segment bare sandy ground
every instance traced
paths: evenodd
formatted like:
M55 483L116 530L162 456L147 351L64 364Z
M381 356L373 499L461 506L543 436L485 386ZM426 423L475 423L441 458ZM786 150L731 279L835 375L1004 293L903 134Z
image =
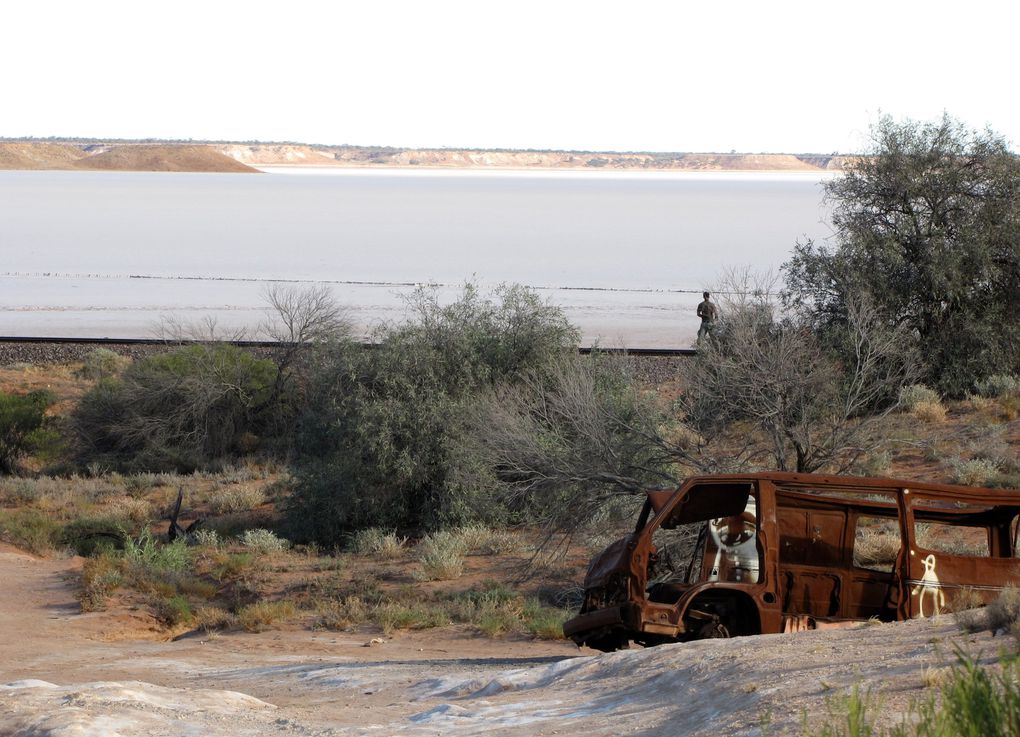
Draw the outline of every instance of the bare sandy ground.
M770 735L796 730L805 712L823 719L826 699L858 683L882 697L882 714L891 722L953 656L953 644L992 656L999 644L985 635L961 636L950 618L790 635L708 641L599 655L562 643L486 640L455 631L405 633L366 648L373 634L296 631L185 637L168 643L138 628L143 619L118 619L105 613L79 614L74 595L74 560L40 560L0 546L0 735L80 737L191 735L591 735L759 735L763 718L771 723Z

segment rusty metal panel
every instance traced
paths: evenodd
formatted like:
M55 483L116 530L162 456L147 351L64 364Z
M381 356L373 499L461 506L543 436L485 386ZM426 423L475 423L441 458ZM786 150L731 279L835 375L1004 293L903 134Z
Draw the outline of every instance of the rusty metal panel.
M833 627L874 617L885 620L932 614L950 609L960 591L973 589L987 600L1004 584L1017 581L1020 573L1014 547L1020 509L1020 492L880 479L780 473L761 473L694 477L674 492L649 491L649 503L657 515L640 530L614 544L592 561L585 584L586 594L581 613L565 625L565 632L578 643L609 650L633 641L645 645L703 637L729 636ZM652 536L657 530L688 523L703 524L687 573L694 572L694 580L657 578L650 587L649 570L658 559ZM873 543L877 534L885 548L877 558L858 550L858 544Z

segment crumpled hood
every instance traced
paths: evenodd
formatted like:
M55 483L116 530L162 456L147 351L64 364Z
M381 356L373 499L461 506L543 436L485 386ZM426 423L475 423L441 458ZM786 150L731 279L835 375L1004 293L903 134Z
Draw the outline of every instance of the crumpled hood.
M593 559L589 565L585 579L585 588L593 588L605 585L606 580L611 573L619 571L630 572L630 544L634 539L635 535L631 534L614 542Z

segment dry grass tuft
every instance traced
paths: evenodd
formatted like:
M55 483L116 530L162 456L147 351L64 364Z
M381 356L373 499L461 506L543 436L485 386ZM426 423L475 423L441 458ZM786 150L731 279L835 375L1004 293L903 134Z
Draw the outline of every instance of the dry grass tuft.
M937 399L933 400L927 400L916 402L910 410L914 417L924 422L935 424L940 424L946 421L947 415L947 410L940 400Z

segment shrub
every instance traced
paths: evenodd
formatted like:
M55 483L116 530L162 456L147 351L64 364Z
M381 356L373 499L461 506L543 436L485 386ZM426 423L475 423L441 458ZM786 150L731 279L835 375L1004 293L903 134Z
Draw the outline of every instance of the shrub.
M997 476L999 469L996 463L990 460L981 458L974 458L969 460L960 460L953 462L953 480L957 483L970 486L984 486L992 479Z
M258 554L268 554L281 552L289 548L290 544L287 540L279 537L269 530L259 528L245 531L240 538L242 545L247 548Z
M915 384L901 388L899 395L899 404L905 411L913 411L919 403L941 403L941 398L937 392L922 384Z
M189 569L191 562L191 553L185 541L178 540L170 544L162 544L157 541L146 531L137 540L127 539L124 550L124 558L130 568L140 576L172 577L183 573Z
M853 470L863 476L874 477L882 476L888 473L891 463L892 458L891 453L887 450L869 453L859 460Z
M85 561L82 569L81 588L79 592L79 601L83 612L102 611L105 607L109 594L123 583L123 577L118 558L109 554L105 554Z
M191 624L194 620L194 614L187 598L183 594L161 595L156 594L151 601L153 612L157 619L168 627Z
M242 607L237 613L237 622L245 630L251 632L259 632L283 620L291 619L297 614L297 609L294 603L287 600L270 602L261 601Z
M988 628L994 632L1003 631L1010 633L1017 634L1016 628L1020 619L1020 589L1011 585L1004 588L997 598L986 606L986 621Z
M417 317L402 325L382 329L376 350L367 351L355 346L337 346L318 354L308 392L317 398L299 428L296 486L288 514L296 538L331 545L339 544L350 531L370 527L431 530L499 516L504 509L492 502L493 474L469 441L468 408L481 392L500 382L511 382L550 363L565 351L576 349L578 335L559 309L542 302L534 293L520 286L499 287L494 299L484 299L471 284L453 304L441 305L435 290L418 291L410 304Z
M71 548L77 554L83 556L90 556L99 551L123 549L128 538L127 531L122 521L118 519L106 517L75 519L64 526L59 539L61 545Z
M82 377L90 380L97 381L117 375L120 371L130 360L106 348L96 348L89 352L85 357L79 373Z
M238 487L218 491L210 497L209 504L211 511L216 514L226 514L250 511L262 505L266 499L262 489L253 487Z
M1005 395L1020 394L1020 379L1011 374L995 374L975 382L975 388L978 394L983 397L994 398L1000 397Z
M197 608L194 613L194 622L195 626L208 633L218 630L230 628L236 624L237 618L226 610L215 606L203 606Z
M124 483L126 492L129 496L136 497L142 496L147 492L163 483L163 480L159 474L149 473L139 473L126 477Z
M889 566L885 570L890 570L898 555L901 546L900 533L896 526L891 524L869 527L858 527L853 552L854 557L853 561L855 566L868 568Z
M362 623L368 619L370 610L364 601L359 596L348 596L338 600L328 601L320 604L317 609L318 617L316 621L316 626L330 630L345 630Z
M16 470L18 460L32 448L34 441L43 429L46 409L54 402L49 392L36 391L25 395L10 394L0 391L0 473L10 474Z
M128 367L119 379L103 379L84 396L72 414L71 425L77 439L81 458L118 466L188 471L237 452L241 437L272 423L274 407L269 402L277 371L272 361L256 359L250 353L226 343L191 346L144 358Z
M522 614L522 618L526 631L538 639L551 640L557 640L564 639L563 624L572 614L564 609L550 607L543 605L538 600L530 599L525 602Z
M522 543L518 536L511 531L494 529L483 525L474 524L452 529L451 533L461 538L467 553L481 555L494 555L507 554L521 549Z
M207 548L216 549L220 546L220 541L218 533L214 530L208 529L198 529L192 533L192 540L195 546Z
M373 615L376 624L387 634L398 629L428 629L445 626L451 623L449 616L441 607L420 603L386 602L374 608Z
M919 420L930 423L940 423L945 421L947 415L947 411L941 401L920 401L914 404L911 412Z
M448 531L440 531L424 537L418 545L418 554L421 567L418 575L424 580L447 580L459 577L463 572L464 558L466 551L466 544L463 538L454 532Z
M0 508L0 539L37 555L44 555L52 552L57 543L62 528L60 524L44 513L34 509L4 510Z
M385 559L392 559L401 557L406 551L407 537L398 537L394 531L386 531L375 527L358 531L350 537L349 550L357 555L368 556L374 556Z

